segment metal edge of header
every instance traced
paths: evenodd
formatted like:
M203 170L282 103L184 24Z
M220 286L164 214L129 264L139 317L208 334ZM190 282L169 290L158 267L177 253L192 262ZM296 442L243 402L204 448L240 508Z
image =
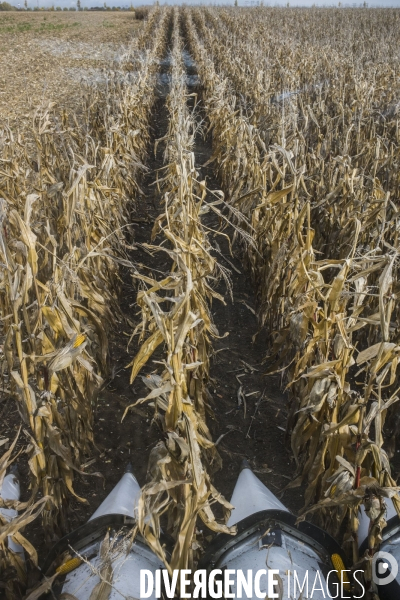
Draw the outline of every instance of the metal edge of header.
M343 561L344 565L348 563L341 547L335 539L326 532L315 525L306 521L296 524L296 516L286 511L275 509L268 510L257 512L245 518L237 523L237 534L233 536L225 533L218 534L214 540L209 546L199 563L199 568L207 568L208 565L215 564L224 553L251 534L256 531L272 524L279 526L286 532L306 543L319 552L323 551L330 556L333 554L339 554Z
M114 514L105 514L87 522L70 533L61 538L52 548L49 552L44 562L42 569L43 574L47 574L57 557L67 550L71 546L78 551L88 545L103 537L109 528L120 529L124 527L132 528L136 523L135 519L125 514L118 513ZM165 546L167 555L170 555L173 547L173 540L167 535L161 533L160 538L161 544ZM137 533L136 541L148 547L148 545L141 535Z

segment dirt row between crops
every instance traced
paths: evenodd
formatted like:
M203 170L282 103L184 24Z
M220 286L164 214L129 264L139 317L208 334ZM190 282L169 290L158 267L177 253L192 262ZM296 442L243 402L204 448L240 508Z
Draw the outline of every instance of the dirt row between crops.
M231 256L224 236L212 235L217 259L231 271L233 299L222 282L216 290L225 297L226 304L215 301L212 308L212 314L221 338L214 340L209 391L212 399L208 421L214 440L219 440L218 447L224 466L215 475L215 485L226 497L230 498L239 470L241 460L246 457L259 477L277 495L293 477L294 467L289 449L285 447L286 401L280 390L280 377L265 377L266 366L262 364L266 346L265 333L259 333L255 312L253 288L240 259L240 247L236 247L239 256ZM134 472L141 485L145 484L148 456L150 451L162 434L152 422L152 409L144 406L132 409L121 425L124 408L147 393L141 377L157 370L154 360L161 358L162 351L148 363L131 387L128 382L129 372L125 368L138 348L134 340L127 348L132 328L123 323L116 323L116 334L111 341L111 354L114 364L114 375L101 394L95 418L95 437L101 453L95 468L105 475L105 488L100 480L93 484L82 484L82 493L89 492L90 507L80 511L80 521L90 514L121 477L127 462L132 462ZM133 218L135 225L134 239L128 241L137 247L132 257L139 269L152 277L158 278L169 269L169 261L158 253L153 257L140 244L150 242L153 224L160 211L161 195L154 184L159 171L163 165L164 144L159 144L156 155L150 154L147 166L149 170L142 186L143 193ZM220 189L211 166L202 167L212 156L211 136L198 132L194 151L200 180L206 178L209 189ZM165 135L167 128L165 100L168 84L168 59L161 62L159 92L162 97L157 100L154 112L152 143ZM136 285L124 280L121 304L124 315L136 326L141 316L135 314ZM299 509L303 501L300 493L283 495L283 501L293 510ZM194 67L189 67L188 78L189 92L201 95ZM219 225L216 215L204 217L204 224L212 229L218 229ZM238 397L239 389L246 399L239 407ZM200 100L198 118L203 119Z

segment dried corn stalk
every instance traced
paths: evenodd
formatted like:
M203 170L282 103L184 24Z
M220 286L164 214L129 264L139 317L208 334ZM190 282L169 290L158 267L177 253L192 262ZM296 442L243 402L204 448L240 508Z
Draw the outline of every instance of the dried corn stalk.
M52 105L38 109L33 119L29 150L20 136L16 140L11 131L6 130L1 137L0 212L0 252L2 256L0 278L0 308L4 349L2 372L6 390L14 396L22 419L30 431L30 463L32 489L54 500L47 502L42 514L46 535L51 538L67 529L66 512L69 496L76 496L73 487L74 473L83 473L81 466L92 444L92 410L108 359L107 332L118 312L118 262L127 265L124 236L146 153L148 120L154 96L155 75L158 55L164 51L166 14L157 9L151 15L139 45L149 44L150 48L137 62L138 72L134 77L121 71L110 80L108 106L100 101L96 105L88 92L87 122L81 124L65 113L60 115ZM127 53L126 66L131 65L131 55ZM135 43L130 51L139 53Z

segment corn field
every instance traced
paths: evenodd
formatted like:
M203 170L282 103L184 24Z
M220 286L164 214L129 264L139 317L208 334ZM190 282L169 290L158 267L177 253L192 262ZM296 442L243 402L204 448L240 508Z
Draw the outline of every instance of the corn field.
M129 334L133 340L122 376L132 385L142 376L148 393L128 403L122 421L129 424L134 408L145 407L158 427L160 437L149 451L148 475L139 503L137 529L168 570L195 568L205 548L202 527L234 536L237 529L226 525L232 507L218 486L218 469L226 469L211 431L212 402L218 403L213 374L214 341L224 336L213 316L216 303L224 307L236 297L230 270L222 260L218 240L223 240L251 279L258 327L264 341L262 365L266 385L278 373L288 410L285 437L293 460L292 477L285 489L304 489L304 504L298 519L312 519L342 542L352 566L361 564L367 581L371 581L371 560L382 539L387 505L391 502L400 517L399 489L393 474L398 419L400 339L400 202L400 58L398 50L400 19L399 10L181 7L155 7L147 10L142 29L107 75L107 85L86 86L79 112L66 112L52 102L38 104L27 131L4 126L0 133L0 302L1 368L3 396L10 397L19 414L11 440L0 431L0 487L9 466L23 455L29 466L29 489L20 503L0 499L0 507L19 511L13 522L0 512L0 573L9 573L3 586L6 599L30 598L29 572L39 565L37 550L29 540L29 523L40 520L48 546L69 531L70 501L88 502L76 492L75 479L102 478L100 464L90 469L97 441L93 433L95 408L112 366L109 341L116 319L122 319L121 296L124 276L132 281L136 291ZM142 180L150 177L158 206L150 237L142 246L148 256L169 266L150 270L136 260L134 220L143 194ZM363 506L370 520L367 555L358 555L359 507ZM210 164L218 189L209 185L198 150L200 142L210 146ZM162 103L166 121L165 134L151 145L156 109ZM168 91L160 101L158 90L162 61L167 64ZM173 538L173 551L168 555L160 540L162 529ZM149 172L151 154L162 150L163 165ZM27 564L10 547L10 540L24 547ZM196 83L189 83L188 55L196 68ZM151 363L153 372L142 375Z

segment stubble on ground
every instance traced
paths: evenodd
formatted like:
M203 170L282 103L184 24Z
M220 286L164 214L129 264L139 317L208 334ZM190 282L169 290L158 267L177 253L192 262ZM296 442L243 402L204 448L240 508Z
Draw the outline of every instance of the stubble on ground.
M32 111L39 105L55 102L60 106L72 110L79 104L83 84L98 84L104 77L104 70L117 67L121 56L127 51L130 42L140 30L142 22L135 19L134 13L113 11L89 12L38 11L33 12L0 12L0 128L9 125L14 130L23 130L25 124L31 119Z

